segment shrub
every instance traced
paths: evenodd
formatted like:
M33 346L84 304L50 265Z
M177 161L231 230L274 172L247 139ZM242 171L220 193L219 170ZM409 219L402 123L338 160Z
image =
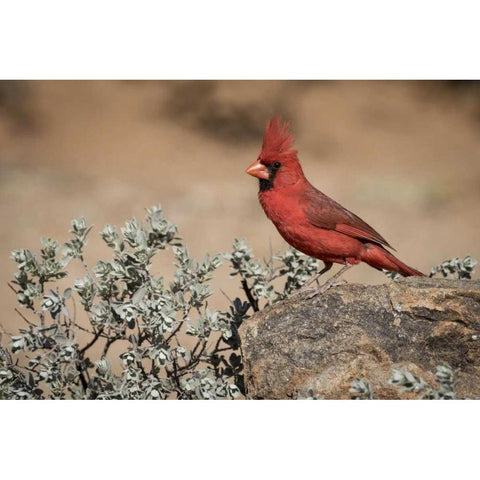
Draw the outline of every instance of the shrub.
M432 267L431 270L430 277L432 277L439 273L441 273L443 277L448 277L448 275L457 275L459 279L471 279L475 267L478 263L478 261L467 255L464 259L457 258L446 260L439 265Z
M426 382L421 378L414 375L407 370L400 370L394 369L388 383L399 388L399 393L410 392L414 393L418 399L441 400L452 400L456 398L455 388L457 383L456 374L449 365L440 365L436 367L435 379L437 386L433 387ZM355 379L352 383L349 391L352 399L358 399L362 400L369 399L375 399L374 393L372 388L370 382L364 379Z
M72 220L70 230L72 237L62 246L55 240L43 238L39 256L26 249L12 252L12 259L17 263L18 271L11 286L23 311L16 311L26 325L9 341L10 352L5 346L0 346L0 398L149 399L179 398L185 399L235 398L244 392L238 329L251 306L256 312L260 307L260 301L267 303L278 301L303 284L317 269L317 262L291 249L262 263L255 258L244 240L235 240L232 252L223 257L231 262L232 276L239 276L247 301L236 297L224 311L208 309L208 300L212 293L209 281L222 262L222 255L207 255L200 261L191 258L186 245L178 238L176 225L166 220L160 207L149 208L143 222L132 219L119 231L109 224L99 234L111 249L112 258L99 261L91 269L84 260L84 252L91 229L84 218ZM168 284L164 278L153 276L150 271L153 257L168 248L173 251L176 269L172 279ZM54 283L66 277L71 261L81 262L86 274L70 282L70 286L62 291ZM118 375L112 371L111 345L122 341L125 346L120 356L122 371ZM285 280L283 288L275 292L273 282L281 277ZM103 344L102 352L95 357L92 353L92 346ZM90 338L82 343L79 339L79 330ZM193 339L193 346L189 347L188 336ZM89 322L82 321L80 312ZM22 352L26 360L20 361Z
M0 336L0 399L71 399L204 399L233 398L245 394L241 353L238 329L251 310L258 311L266 305L280 301L305 284L320 269L317 261L291 248L260 262L244 240L234 240L232 252L224 255L206 255L199 261L191 257L186 246L178 236L177 226L166 219L161 208L155 205L147 210L143 223L132 218L120 231L108 224L99 234L111 250L111 258L97 261L92 268L85 262L84 251L92 227L82 218L71 221L71 238L62 245L50 238L44 238L38 255L26 249L13 251L11 255L18 269L11 287L21 308L15 310L24 324L5 347ZM209 283L223 260L229 261L231 276L239 279L245 298L234 298L224 310L211 310L207 303L213 292ZM151 274L152 258L168 249L173 252L176 269L170 281ZM456 273L462 278L469 278L477 261L467 257L463 261L455 259L432 269L432 273L441 272L443 276ZM70 281L68 288L60 289L58 282L69 275L68 268L74 260L84 268L84 276ZM360 398L374 398L368 383L358 379L351 391ZM111 348L113 344L121 345L121 371L115 374Z

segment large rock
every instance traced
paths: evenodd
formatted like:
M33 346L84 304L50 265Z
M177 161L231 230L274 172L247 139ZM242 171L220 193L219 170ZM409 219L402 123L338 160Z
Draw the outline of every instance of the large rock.
M435 386L434 375L436 365L447 364L457 371L457 397L480 397L480 281L435 279L417 277L377 286L349 284L334 287L321 295L308 299L307 295L299 294L253 315L240 329L244 361L247 395L252 398L281 399L305 397L309 390L326 399L350 398L349 390L352 380L359 378L368 379L377 398L399 398L399 389L388 384L393 368L406 369Z

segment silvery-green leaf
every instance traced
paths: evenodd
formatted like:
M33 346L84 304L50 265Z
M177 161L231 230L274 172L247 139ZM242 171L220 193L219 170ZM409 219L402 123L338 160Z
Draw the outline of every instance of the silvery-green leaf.
M132 303L135 305L139 304L145 295L148 289L147 290L147 286L144 285L137 290L136 291L132 297Z

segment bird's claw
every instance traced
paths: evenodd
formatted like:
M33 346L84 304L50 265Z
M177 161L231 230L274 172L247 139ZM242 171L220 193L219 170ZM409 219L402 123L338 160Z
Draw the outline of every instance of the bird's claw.
M346 279L340 279L336 280L327 282L322 286L318 289L318 294L322 294L329 290L330 288L342 285L348 283Z
M314 287L308 286L310 285L305 285L298 290L293 296L305 294L305 299L310 299L322 294L334 287L342 285L348 283L346 279L333 279L320 286Z

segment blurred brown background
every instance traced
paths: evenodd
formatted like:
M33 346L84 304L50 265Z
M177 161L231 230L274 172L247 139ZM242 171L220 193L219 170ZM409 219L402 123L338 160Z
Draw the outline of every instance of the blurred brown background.
M70 219L84 215L95 227L85 254L90 264L109 253L97 234L107 222L119 226L130 217L143 218L144 208L161 202L167 217L179 225L180 233L194 255L229 251L233 237L245 237L260 257L268 255L270 238L275 250L285 244L257 203L257 181L243 172L259 153L265 121L277 113L290 120L305 173L313 184L367 221L398 249L398 258L428 274L431 265L456 256L480 256L479 202L480 198L480 88L477 82L268 81L155 81L46 81L4 82L0 82L0 187L2 228L0 235L0 313L3 325L10 330L19 321L13 310L17 302L7 285L16 268L8 256L11 249L26 248L38 251L40 236L50 236L62 242L67 239ZM345 278L357 282L380 283L389 279L363 264L349 271ZM217 276L214 285L235 296L237 286L225 267ZM155 266L155 273L172 274L171 257L167 253ZM212 303L226 301L220 295Z

